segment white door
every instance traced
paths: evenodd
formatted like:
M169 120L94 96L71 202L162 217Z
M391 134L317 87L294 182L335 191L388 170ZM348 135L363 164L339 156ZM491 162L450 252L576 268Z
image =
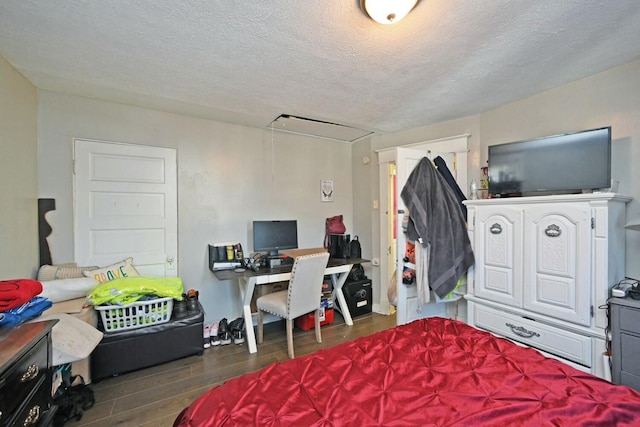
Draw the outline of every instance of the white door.
M75 195L75 260L80 265L106 266L132 256L134 265L141 275L176 277L178 273L177 246L177 170L175 149L136 145L111 143L76 139L74 143Z
M579 289L584 289L584 283L589 283L591 275L590 267L591 251L591 231L590 208L588 204L562 205L557 204L551 209L546 206L535 206L525 210L525 236L524 255L527 267L524 277L524 309L587 326L590 325L591 296L589 292L580 292Z
M405 254L406 243L402 229L402 223L405 208L401 199L400 194L410 173L424 156L432 160L438 156L443 158L454 178L459 184L464 192L467 185L467 142L468 134L455 137L415 144L410 147L395 147L378 151L378 158L380 178L380 206L384 208L380 216L380 272L381 282L380 286L381 294L380 298L382 313L390 312L387 295L389 288L389 279L396 270L396 310L397 324L404 324L420 318L435 316L445 316L445 307L435 309L427 307L418 308L417 290L415 285L407 286L402 283L403 258ZM391 195L389 190L390 164L395 165L395 194ZM397 258L390 263L388 255L392 253L391 246L395 245ZM396 240L394 241L389 229L392 224L396 227ZM395 211L397 215L394 222L394 201L391 197L395 197Z
M420 150L403 148L397 148L396 166L397 226L396 234L397 238L397 259L396 263L397 275L397 325L405 324L421 318L428 317L428 311L419 307L418 300L417 285L405 285L402 280L402 275L404 264L403 260L406 250L406 239L403 232L402 223L406 212L404 204L400 195L406 183L407 179L413 170L424 157L431 157L430 152L424 150Z
M522 307L522 249L523 245L522 210L502 206L498 207L490 206L476 206L474 254L475 258L475 295L481 297L515 307Z

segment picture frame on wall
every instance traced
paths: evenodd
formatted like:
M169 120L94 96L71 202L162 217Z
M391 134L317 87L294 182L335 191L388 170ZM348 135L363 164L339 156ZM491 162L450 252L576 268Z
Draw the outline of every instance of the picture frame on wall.
M332 180L331 180L322 180L321 183L321 201L324 202L333 202L334 184Z

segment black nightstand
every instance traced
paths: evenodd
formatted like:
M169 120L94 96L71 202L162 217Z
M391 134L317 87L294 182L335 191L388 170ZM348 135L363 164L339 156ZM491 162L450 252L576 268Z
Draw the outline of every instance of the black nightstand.
M612 345L612 380L614 384L619 384L626 385L640 391L640 340L640 300L635 300L628 297L626 298L611 298L609 301L611 321Z

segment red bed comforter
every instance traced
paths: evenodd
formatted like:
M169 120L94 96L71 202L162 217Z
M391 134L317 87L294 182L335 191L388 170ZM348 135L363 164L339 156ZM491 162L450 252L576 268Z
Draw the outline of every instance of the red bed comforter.
M534 350L521 347L460 322L439 318L430 318L381 332L257 371L228 381L204 394L183 411L175 422L176 426L476 426L482 425L519 426L595 426L640 425L640 393L623 386L615 386L601 379L574 369L558 361L546 358Z

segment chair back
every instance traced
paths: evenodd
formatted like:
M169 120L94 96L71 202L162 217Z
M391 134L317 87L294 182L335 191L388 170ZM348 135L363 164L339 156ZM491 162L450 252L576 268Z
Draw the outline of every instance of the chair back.
M287 318L292 319L316 310L320 307L323 280L329 257L328 251L315 254L300 256L295 259L293 266L288 290L287 309L288 314Z

